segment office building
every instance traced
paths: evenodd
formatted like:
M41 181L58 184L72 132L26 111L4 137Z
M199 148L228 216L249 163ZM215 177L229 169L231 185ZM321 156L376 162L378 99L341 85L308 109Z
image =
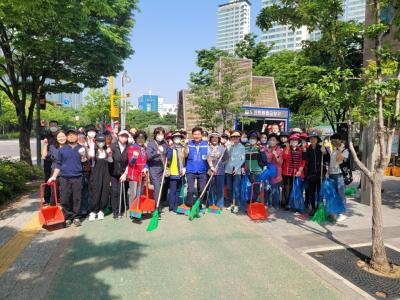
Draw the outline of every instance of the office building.
M219 5L218 10L217 33L217 43L216 48L226 51L232 55L233 55L235 50L236 44L242 40L246 34L250 33L250 20L251 2L244 0L238 1L231 1L227 3Z
M321 32L318 30L310 33L305 25L293 31L289 26L275 23L274 26L267 31L263 32L262 37L262 41L268 46L273 45L270 54L284 50L299 50L302 46L302 41L309 40L319 40L321 37ZM364 24L365 16L365 0L343 0L343 5L344 13L342 17L343 20L348 21L353 20ZM262 7L269 7L275 4L279 6L280 0L262 0Z

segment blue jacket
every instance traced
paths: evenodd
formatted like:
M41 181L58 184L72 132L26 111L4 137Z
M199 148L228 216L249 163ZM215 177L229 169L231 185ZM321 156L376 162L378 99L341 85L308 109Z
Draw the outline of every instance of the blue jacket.
M208 168L207 158L208 156L208 143L205 141L200 141L198 145L193 141L195 140L190 140L188 144L188 148L189 150L187 160L186 169L187 173L199 174L206 173Z

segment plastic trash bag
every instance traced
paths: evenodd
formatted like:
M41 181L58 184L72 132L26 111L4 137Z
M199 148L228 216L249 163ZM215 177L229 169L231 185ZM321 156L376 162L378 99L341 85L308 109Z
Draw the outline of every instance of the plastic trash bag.
M322 183L321 189L320 192L321 198L325 200L326 213L329 215L336 214L340 214L345 212L345 207L344 202L341 198L336 189L334 181L332 179L326 178Z
M302 191L302 181L300 176L298 177L296 176L294 180L292 190L289 197L289 208L295 209L301 211L302 213L305 209L305 203Z
M272 163L267 163L266 169L258 175L257 174L256 181L259 182L270 181L270 179L276 177L278 173L277 167Z

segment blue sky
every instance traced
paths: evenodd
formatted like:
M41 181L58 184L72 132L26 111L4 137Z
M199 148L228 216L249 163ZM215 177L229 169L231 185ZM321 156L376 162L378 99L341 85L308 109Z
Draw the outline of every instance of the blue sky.
M213 47L216 42L217 9L219 5L228 1L210 0L140 0L139 5L141 11L135 15L136 24L131 35L131 43L135 51L134 55L125 62L125 68L132 80L127 89L133 94L132 101L137 104L137 97L151 89L153 93L165 98L165 103L176 103L177 92L181 89L186 88L190 72L196 70L195 61L196 57L195 50ZM260 9L261 0L253 0L252 4L251 19L252 17L251 30L258 35L259 31L255 24L255 19Z

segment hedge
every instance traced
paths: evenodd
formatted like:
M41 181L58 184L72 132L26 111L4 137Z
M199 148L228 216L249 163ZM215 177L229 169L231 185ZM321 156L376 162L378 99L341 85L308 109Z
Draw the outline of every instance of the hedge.
M33 180L41 178L43 175L42 171L37 167L31 166L26 163L6 158L0 158L0 204L6 201L11 199L17 195L27 190L26 185L27 182Z

